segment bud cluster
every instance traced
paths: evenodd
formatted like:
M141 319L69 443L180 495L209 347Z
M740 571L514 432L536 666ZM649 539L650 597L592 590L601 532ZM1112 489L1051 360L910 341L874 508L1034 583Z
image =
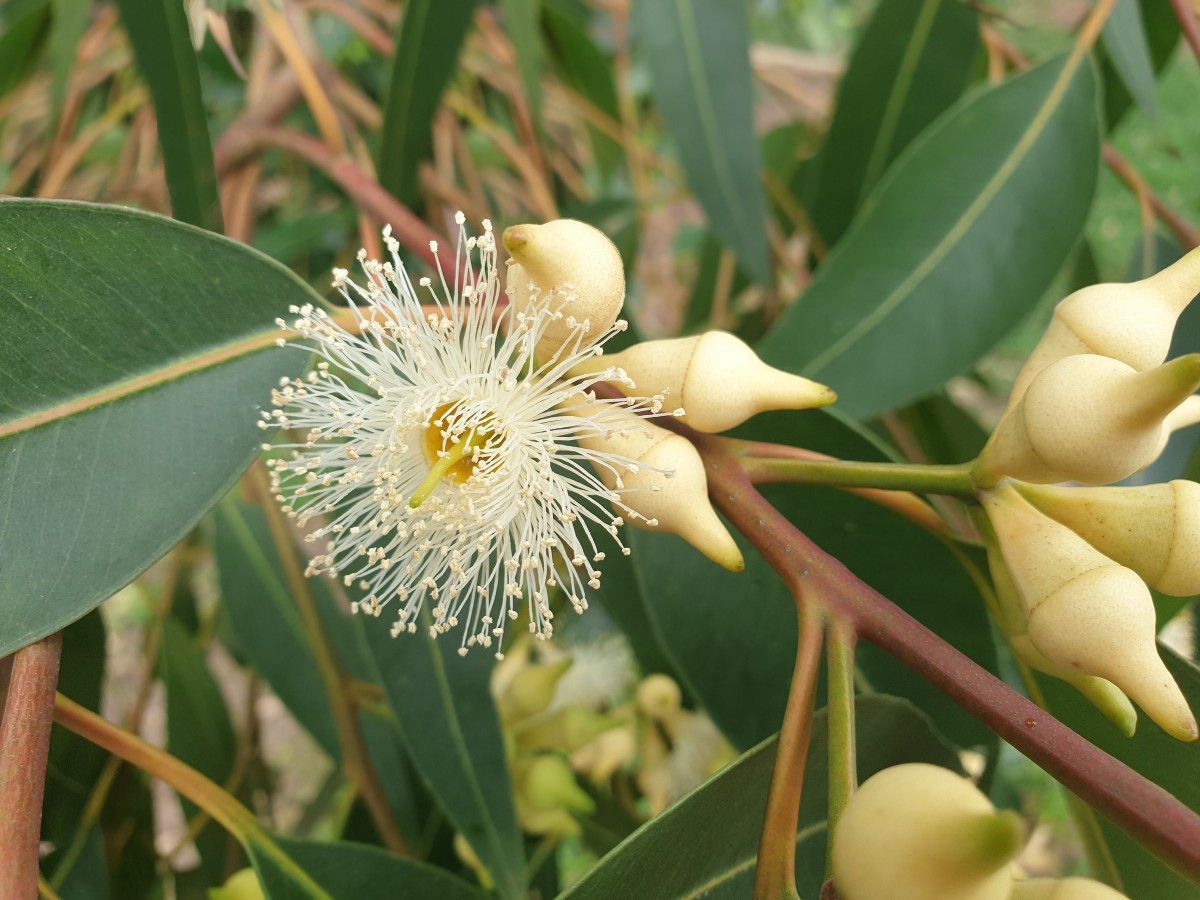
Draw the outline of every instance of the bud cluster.
M974 784L947 769L923 763L908 763L884 769L865 781L851 797L834 828L831 858L832 877L841 900L1104 900L1120 900L1125 896L1102 884L1085 878L1019 880L1013 862L1025 840L1025 828L1019 816L1009 811L998 811Z
M691 428L708 433L729 429L766 410L814 408L832 403L837 397L831 389L764 364L746 343L728 333L716 331L685 338L644 342L608 357L596 345L593 356L564 373L574 377L592 375L629 396L648 392L679 405L673 414ZM506 292L518 315L552 298L548 308L561 310L562 321L548 326L536 349L540 358L553 362L589 346L589 336L601 334L616 322L625 296L623 265L617 249L602 232L580 221L561 219L538 225L517 225L504 230L503 242L510 255ZM624 469L596 467L601 480L637 517L628 524L679 535L724 568L739 572L745 565L739 548L710 505L702 458L689 440L630 412L623 418L609 416L608 427L578 441L585 449L624 458L631 464ZM594 410L594 396L580 393L563 404L564 411L587 415Z
M1130 698L1169 734L1184 741L1198 738L1196 719L1157 651L1155 609L1149 587L1173 596L1200 594L1200 486L1190 480L1138 487L1110 486L1149 466L1159 455L1172 431L1200 420L1200 353L1165 362L1177 318L1200 289L1200 249L1162 272L1134 284L1102 284L1079 290L1060 303L1047 330L1018 377L1007 410L971 471L991 530L986 536L1003 626L1017 654L1032 668L1068 680L1124 731L1131 734L1137 719ZM1087 486L1058 486L1059 482L1079 482Z

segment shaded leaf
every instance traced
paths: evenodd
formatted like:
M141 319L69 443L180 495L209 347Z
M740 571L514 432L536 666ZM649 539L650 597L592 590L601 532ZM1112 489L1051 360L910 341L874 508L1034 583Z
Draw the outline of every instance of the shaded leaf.
M48 52L52 68L51 105L52 118L56 120L61 110L69 76L74 66L77 45L86 27L88 14L91 4L88 0L53 0L53 15L48 44Z
M1108 58L1131 96L1142 110L1153 119L1158 120L1155 68L1142 19L1139 0L1118 0L1104 26L1101 36Z
M404 203L411 205L417 198L419 164L430 155L432 147L432 122L443 91L456 69L459 52L471 23L477 0L411 0L406 6L397 35L389 85L384 105L379 146L379 183Z
M525 859L515 815L500 725L489 687L493 658L482 647L460 658L453 638L436 640L429 636L429 612L421 611L416 632L392 639L387 621L366 622L364 630L382 677L385 692L398 720L414 766L452 824L463 835L495 879L497 891L504 897L525 896Z
M759 179L759 155L753 129L753 89L748 51L749 39L745 5L721 0L634 0L631 23L640 42L641 53L650 70L656 104L675 143L692 190L703 207L713 233L736 254L743 267L761 284L770 281L767 248L766 207Z
M11 200L0 203L0 499L0 656L73 622L137 575L186 533L212 503L229 488L257 452L263 434L252 423L279 377L302 370L299 354L274 350L272 320L289 306L319 299L287 270L245 246L161 217L124 209L60 202Z
M4 96L19 83L41 46L50 18L49 3L43 0L23 4L13 3L4 11L3 30L0 34L0 97Z
M539 81L544 64L540 25L541 11L541 0L499 0L504 14L507 35L513 43L516 55L516 63L521 76L525 97L533 123L539 123L541 114L541 91Z
M759 839L776 748L774 737L748 752L662 814L640 828L562 895L562 900L586 900L617 897L692 898L744 898L751 894ZM938 736L927 719L907 703L891 696L860 697L856 703L858 772L863 780L881 769L904 762L922 761L961 771L955 750ZM827 787L826 741L827 721L823 710L814 717L811 747L806 766L799 823L797 873L801 897L816 897L823 877L825 858L824 824Z
M178 0L116 0L122 23L128 32L138 68L151 93L173 214L176 219L217 232L222 230L222 216L207 116L204 106L198 68L183 3Z
M1099 137L1094 74L1089 62L1058 59L965 100L928 129L893 166L849 232L826 261L801 301L786 310L759 348L767 362L837 387L840 410L864 418L926 394L975 362L1033 308L1074 245L1089 207L1097 176Z
M836 244L872 189L898 154L933 120L959 98L968 81L979 46L977 14L969 6L956 0L895 0L879 3L857 46L839 86L828 135L808 174L810 186L807 209L826 246Z

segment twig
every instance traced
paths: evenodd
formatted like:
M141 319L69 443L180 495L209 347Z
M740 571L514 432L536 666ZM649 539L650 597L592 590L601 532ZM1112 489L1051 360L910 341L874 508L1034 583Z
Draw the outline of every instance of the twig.
M1179 23L1182 34L1196 56L1200 61L1200 22L1194 9L1187 0L1171 0L1171 4Z
M46 771L62 645L62 633L58 632L15 652L0 731L0 898L31 898L37 896L39 877L39 842Z
M1153 212L1172 233L1179 242L1187 249L1200 245L1200 230L1192 227L1177 213L1166 205L1125 158L1109 144L1102 146L1102 158L1112 171L1140 198L1144 197Z

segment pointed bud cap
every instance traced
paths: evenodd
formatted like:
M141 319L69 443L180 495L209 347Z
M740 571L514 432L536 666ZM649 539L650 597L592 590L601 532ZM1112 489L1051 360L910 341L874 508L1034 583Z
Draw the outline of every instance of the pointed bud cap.
M525 761L518 774L516 787L519 797L528 807L537 810L563 809L574 812L591 812L594 808L594 801L577 783L573 772L565 759L555 753L544 753Z
M627 722L619 726L604 732L569 756L571 765L576 771L584 774L595 784L606 784L617 771L625 767L633 759L637 746L633 723Z
M843 900L1007 900L1012 878L1009 864L1020 850L1025 832L1016 814L996 812L985 795L969 781L946 769L915 762L884 769L865 781L849 800L835 828L831 858L834 881Z
M648 675L639 685L636 692L637 709L643 714L653 719L660 720L668 717L682 709L682 693L678 684L669 676L659 673Z
M1005 475L1031 482L1048 483L1073 480L1091 484L1108 484L1132 475L1153 460L1159 449L1164 419L1200 385L1200 354L1191 354L1146 372L1138 372L1118 361L1095 355L1070 356L1049 366L1033 380L1021 401L1004 416L978 459L973 474L978 484L992 485Z
M1155 610L1148 588L1134 572L1112 561L1066 527L1044 515L1022 498L1009 482L981 497L1003 554L1028 615L1027 635L1034 648L1053 664L1080 675L1103 678L1115 684L1166 732L1183 741L1197 738L1197 724L1180 689L1160 659L1156 644Z
M708 497L704 466L697 450L686 438L655 425L634 413L615 410L606 417L611 426L606 433L579 439L578 444L585 449L623 456L630 461L624 469L616 472L606 467L597 467L597 473L607 486L619 494L620 502L635 514L630 516L630 524L647 530L673 533L686 540L713 561L735 573L744 570L744 559L736 543L716 514ZM583 415L593 406L563 404L566 410L580 410Z
M1009 402L1010 407L1016 404L1034 377L1048 366L1069 355L1094 354L1116 359L1139 371L1145 371L1160 365L1167 356L1178 317L1200 290L1200 249L1192 251L1166 269L1144 280L1128 284L1102 284L1089 286L1075 292L1059 303L1047 330L1017 378Z
M1016 485L1022 496L1042 512L1064 525L1106 556L1134 571L1151 586L1168 595L1189 597L1200 593L1200 484L1185 480L1176 480L1169 483L1132 487L1097 487L1089 488L1023 484Z
M1070 684L1106 717L1125 737L1131 737L1136 733L1137 712L1129 698L1113 683L1101 677L1083 675L1053 663L1035 647L1026 633L1008 638L1014 654L1033 669L1060 679Z
M585 323L579 346L585 347L594 342L616 322L623 303L625 292L624 268L619 252L610 239L593 226L573 219L559 219L540 225L515 225L504 230L502 240L511 257L506 278L507 291L515 312L529 314L548 301L550 311L562 316L549 323L537 348L539 357L550 358L567 342L574 343L578 332L572 323Z
M711 331L690 337L642 342L614 355L593 359L583 364L588 372L599 372L608 367L619 367L631 378L640 394L663 394L686 411L681 421L700 431L712 434L733 428L760 412L785 409L798 410L825 406L836 401L836 394L828 387L767 365L744 341L727 332ZM629 385L616 384L628 393Z
M1128 900L1125 894L1094 880L1080 877L1072 877L1063 879L1029 879L1015 882L1009 900Z

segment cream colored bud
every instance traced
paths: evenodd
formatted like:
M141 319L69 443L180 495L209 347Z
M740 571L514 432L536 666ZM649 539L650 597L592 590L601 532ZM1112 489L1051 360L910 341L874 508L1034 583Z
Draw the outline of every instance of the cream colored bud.
M1053 664L1080 675L1100 677L1116 685L1169 734L1183 741L1197 738L1197 724L1180 689L1158 655L1154 604L1147 587L1133 571L1115 563L1066 527L1037 511L1007 482L981 498L1028 618L1027 635L1034 648Z
M636 700L639 711L654 719L663 719L679 711L682 707L682 693L678 684L669 676L659 673L648 675L639 685L636 692Z
M1200 484L1185 480L1176 480L1169 483L1132 487L1099 487L1089 488L1018 484L1017 489L1033 506L1067 527L1109 558L1133 570L1147 583L1163 593L1176 596L1200 595Z
M696 448L684 437L660 427L633 413L610 407L605 413L606 432L578 439L582 448L626 457L631 462L621 471L598 465L597 472L605 485L619 494L621 502L637 515L629 517L631 525L648 530L673 533L689 542L713 561L734 572L744 570L744 559L736 543L716 514L709 499L703 463ZM597 406L584 403L563 407L580 415L595 413Z
M1138 372L1123 363L1100 355L1071 355L1047 367L1030 384L1021 401L1003 417L972 471L977 483L990 486L1005 475L1031 482L1079 481L1090 484L1108 484L1126 478L1152 461L1159 452L1165 419L1200 385L1200 354L1190 354L1147 372Z
M549 665L528 664L515 673L497 700L497 707L502 723L506 726L512 726L544 711L552 701L557 683L572 663L572 657L566 657Z
M912 762L882 770L865 781L851 797L835 827L831 857L833 880L843 900L1006 900L1012 881L1010 863L1025 839L1020 819L1013 812L997 813L985 795L968 780L944 768Z
M1059 303L1044 335L1019 374L1010 398L1010 407L1016 404L1035 376L1048 366L1067 356L1078 354L1095 354L1116 359L1139 371L1145 371L1160 365L1166 358L1178 317L1200 290L1200 252L1194 250L1166 269L1144 280L1128 284L1098 284L1076 291Z
M570 754L570 765L577 771L585 775L595 784L601 784L609 781L616 772L629 764L636 751L637 742L633 723L629 721L604 732L588 743Z
M1110 887L1094 880L1078 877L1072 877L1063 879L1030 879L1015 882L1009 900L1129 900L1125 895Z
M1164 419L1162 432L1157 449L1153 456L1151 463L1159 457L1166 446L1172 434L1176 431L1200 423L1200 395L1190 395Z
M642 342L611 356L596 357L583 364L586 368L576 370L576 374L600 372L611 367L621 368L634 383L638 394L663 394L686 411L680 420L701 432L716 433L735 427L756 414L770 410L815 408L828 405L836 400L836 393L823 385L769 366L742 340L727 332L711 331L697 336ZM630 385L615 384L627 393L631 391Z
M541 225L529 224L505 228L502 240L511 257L506 278L507 291L516 313L529 313L548 297L551 311L562 316L549 323L537 348L538 356L551 357L567 342L574 342L578 334L581 348L591 344L613 325L619 315L625 295L624 268L619 252L608 237L591 225L573 219L559 219ZM573 323L587 324L578 330Z

